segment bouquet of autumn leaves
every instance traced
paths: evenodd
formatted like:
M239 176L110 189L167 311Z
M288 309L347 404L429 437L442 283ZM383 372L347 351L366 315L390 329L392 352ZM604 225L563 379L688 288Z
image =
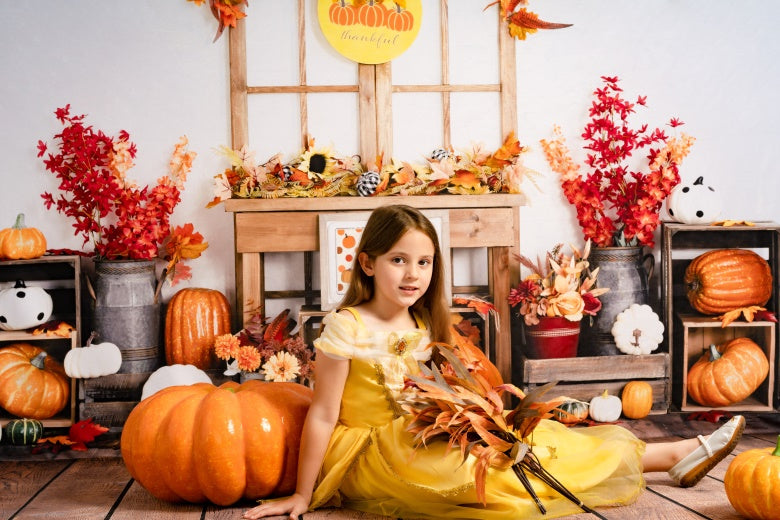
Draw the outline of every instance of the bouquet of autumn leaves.
M473 351L458 345L435 344L444 361L429 367L421 363L421 375L407 375L405 398L401 402L402 407L412 418L406 429L413 434L417 449L434 440L446 440L449 449L459 448L464 460L470 454L476 457L475 482L478 501L485 503L485 486L488 467L507 470L511 468L543 514L547 511L534 491L527 474L533 475L587 512L593 512L544 469L532 451L529 438L541 420L552 417L552 410L562 404L564 397L545 402L539 398L557 383L550 383L537 388L527 394L512 384L505 383L491 376L494 372L484 365L490 362L483 356L475 356ZM506 392L519 399L519 404L507 412L503 403Z

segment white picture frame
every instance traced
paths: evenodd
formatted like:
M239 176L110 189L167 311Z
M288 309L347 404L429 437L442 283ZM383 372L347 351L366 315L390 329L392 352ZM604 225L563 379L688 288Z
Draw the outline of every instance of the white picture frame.
M371 212L324 213L319 215L320 274L321 311L330 311L336 308L345 295L349 282L349 276L345 271L351 272L354 261L354 253ZM420 210L429 219L436 230L443 261L446 301L450 302L452 298L451 293L452 280L451 275L451 257L449 243L449 213L445 210Z

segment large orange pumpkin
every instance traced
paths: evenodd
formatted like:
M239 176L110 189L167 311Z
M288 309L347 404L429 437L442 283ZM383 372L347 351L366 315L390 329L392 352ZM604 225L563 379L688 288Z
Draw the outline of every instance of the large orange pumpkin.
M772 275L769 263L753 251L740 249L717 249L705 253L693 259L686 269L685 282L687 297L693 308L699 312L710 315L722 314L738 308L755 305L766 305L772 294Z
M44 255L46 251L47 245L45 237L41 231L35 228L25 226L24 218L24 214L20 213L17 217L14 225L10 228L3 229L0 233L0 258L15 259L31 259L40 257Z
M165 351L167 364L189 364L204 370L216 366L217 361L214 352L214 341L217 336L230 333L230 311L228 302L225 296L217 290L200 288L189 288L178 291L170 301L166 312L165 333Z
M714 407L730 405L742 401L753 393L761 384L768 375L769 365L766 355L760 347L750 339L742 337L734 339L719 347L712 344L690 369L687 376L687 389L691 398L701 405Z
M231 381L218 387L207 383L165 388L140 403L134 408L124 425L121 440L121 453L130 474L155 497L172 502L212 503L223 506L230 505L241 499L254 500L265 497L291 494L295 488L300 438L304 420L310 404L312 392L308 387L295 383L274 383L251 380L240 385Z
M61 364L47 354L43 349L27 343L16 343L0 348L0 407L17 416L32 419L47 419L57 414L67 405L70 394L70 381Z
M780 519L780 461L780 435L776 447L747 450L737 455L729 465L724 480L725 490L729 501L738 512L747 518L759 520L776 520Z

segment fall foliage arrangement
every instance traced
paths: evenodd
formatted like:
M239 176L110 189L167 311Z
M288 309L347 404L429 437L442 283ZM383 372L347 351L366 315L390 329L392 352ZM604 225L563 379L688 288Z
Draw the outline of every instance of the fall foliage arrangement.
M57 211L74 220L75 234L83 236L84 244L91 243L97 259L149 259L161 258L167 261L166 275L173 283L190 277L190 266L179 265L182 260L197 258L208 246L200 233L195 232L191 222L181 226L171 226L170 217L181 199L180 195L196 154L187 149L188 140L183 136L176 145L170 160L168 174L159 178L154 186L139 186L127 178L126 173L133 165L137 148L126 131L121 131L116 138L85 124L85 115L71 115L69 104L55 111L56 118L64 125L62 131L54 136L55 149L47 154L48 146L42 141L38 141L38 157L46 156L43 160L46 169L57 177L59 194L45 192L41 195L48 210L55 206Z
M549 22L540 19L537 14L527 9L528 0L496 0L487 5L485 9L494 5L498 5L501 17L506 20L509 32L511 36L520 40L525 40L527 35L535 33L540 29L559 29L569 27L573 24Z
M443 193L458 194L521 193L521 185L526 177L532 177L535 173L522 165L521 156L526 150L512 132L497 151L489 152L478 145L467 151L456 153L452 150L436 149L421 165L394 159L385 161L382 155L365 165L361 164L359 156L345 156L334 153L329 147L317 147L313 139L309 140L304 150L289 161L284 161L282 154L277 154L258 166L253 153L244 148L237 151L223 146L222 151L231 163L231 167L215 177L215 196L209 207L231 198L261 198L353 196L424 195Z
M571 245L572 255L567 257L562 251L562 244L557 245L547 253L544 262L538 259L536 263L522 255L515 255L516 259L524 266L531 270L531 274L510 290L508 301L512 307L518 307L518 315L523 317L525 324L530 326L538 324L541 316L564 317L570 321L579 321L586 315L595 316L602 306L599 296L607 292L610 288L594 288L600 268L590 271L587 259L590 253L591 242L587 241L583 252Z
M240 373L262 372L266 380L278 382L293 381L298 378L309 379L313 378L313 351L307 347L300 334L291 335L291 331L295 328L296 322L289 317L289 309L285 309L269 323L266 318L259 313L254 314L243 329L234 335L228 334L218 336L215 341L215 353L218 358L225 361L227 365L225 375L230 376Z
M457 346L438 344L438 349L444 361L429 367L422 363L420 376L409 375L405 387L414 389L401 403L404 410L412 416L406 429L413 434L418 449L435 438L446 441L451 449L458 448L464 458L472 453L478 461L475 467L475 483L477 499L485 503L485 487L488 468L511 469L534 501L543 515L547 510L534 491L528 475L533 475L587 512L593 512L542 467L533 450L532 433L541 420L552 417L552 410L561 404L564 397L547 402L538 399L556 383L550 383L535 389L527 395L514 385L506 383L494 385L485 377L481 363ZM520 399L518 406L506 413L502 396L506 392Z
M215 42L221 35L226 27L235 27L238 20L246 17L244 10L244 6L248 6L248 0L208 0L209 6L213 16L218 22L218 28L214 38ZM192 2L199 6L203 4L206 0L186 0Z
M588 150L585 164L589 171L585 176L580 171L580 165L574 161L559 127L555 126L553 139L540 141L551 169L559 174L564 194L569 202L575 206L578 220L585 237L599 247L644 245L650 247L654 245L653 234L659 223L659 212L664 200L680 181L678 167L687 155L695 139L683 133L678 137L669 137L660 129L649 130L647 123L634 130L627 121L637 105L646 106L646 96L639 96L635 102L629 102L622 97L618 78L603 76L603 86L594 91L594 100L589 111L590 119L583 131L584 149ZM646 147L647 173L633 167L632 154ZM684 123L673 117L668 124L675 129Z

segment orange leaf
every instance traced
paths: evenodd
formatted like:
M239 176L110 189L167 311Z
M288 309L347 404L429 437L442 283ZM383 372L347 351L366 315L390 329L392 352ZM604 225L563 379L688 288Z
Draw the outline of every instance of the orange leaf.
M64 322L50 321L33 330L32 334L35 335L46 334L46 336L54 336L66 338L70 337L74 327Z
M513 158L523 152L523 148L513 132L510 132L506 138L502 146L491 155L486 161L486 165L492 168L502 168L507 165L511 164Z
M65 446L69 446L75 444L75 442L70 440L68 437L69 436L61 435L59 436L55 436L42 438L38 439L37 443L42 444L47 442L53 444L59 444Z
M409 164L404 162L401 168L392 176L395 183L402 185L407 183L411 181L415 178L415 174L413 169Z

